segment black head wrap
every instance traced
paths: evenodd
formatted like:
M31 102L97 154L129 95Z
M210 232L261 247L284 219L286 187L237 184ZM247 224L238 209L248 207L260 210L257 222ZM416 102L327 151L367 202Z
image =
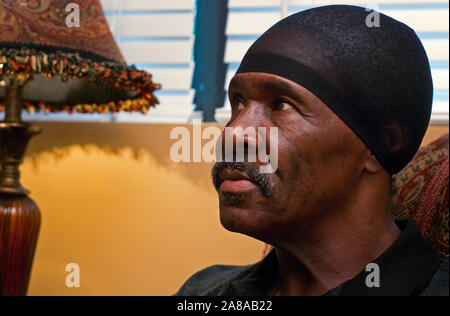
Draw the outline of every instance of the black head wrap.
M433 89L429 62L422 44L414 31L406 25L387 16L379 13L379 27L369 27L366 23L367 16L372 13L361 7L342 5L334 5L315 8L292 15L280 21L263 34L252 46L246 54L237 72L262 72L278 75L300 84L318 97L359 136L390 174L396 173L405 167L418 150L430 120Z

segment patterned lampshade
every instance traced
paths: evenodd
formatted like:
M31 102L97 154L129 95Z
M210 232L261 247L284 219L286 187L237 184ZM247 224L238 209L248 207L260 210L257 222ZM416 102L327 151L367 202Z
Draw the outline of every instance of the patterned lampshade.
M99 0L0 0L0 85L10 77L19 75L32 76L32 84L28 85L24 91L24 108L33 113L37 111L52 112L106 113L123 111L147 113L148 109L159 102L152 93L161 87L153 82L151 74L126 65L123 57L111 34ZM4 111L3 104L6 89L0 86L0 111Z

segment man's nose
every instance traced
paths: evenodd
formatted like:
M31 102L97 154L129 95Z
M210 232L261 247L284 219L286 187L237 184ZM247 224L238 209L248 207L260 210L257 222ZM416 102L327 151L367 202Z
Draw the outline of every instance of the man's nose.
M267 134L270 128L270 121L264 108L261 104L255 103L249 104L236 115L227 125L222 135L224 136L223 148L226 161L247 162L257 162L259 150L268 149Z

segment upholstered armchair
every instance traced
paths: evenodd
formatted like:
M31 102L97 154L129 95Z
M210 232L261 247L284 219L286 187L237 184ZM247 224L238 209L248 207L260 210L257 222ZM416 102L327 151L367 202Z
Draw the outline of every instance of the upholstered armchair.
M404 218L409 217L415 219L424 236L432 241L437 249L443 257L449 258L449 135L447 134L442 136L430 144L421 148L407 167L393 177L393 188L392 193L393 213L396 218Z

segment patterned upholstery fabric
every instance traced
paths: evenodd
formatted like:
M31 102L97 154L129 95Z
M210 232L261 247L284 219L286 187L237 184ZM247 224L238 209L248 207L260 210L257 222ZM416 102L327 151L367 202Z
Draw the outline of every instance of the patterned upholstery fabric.
M442 256L448 258L449 256L449 211L449 136L447 133L427 146L420 148L414 159L409 163L407 167L393 177L393 190L392 194L393 212L395 218L397 219L409 217L415 219L424 236L432 241Z

